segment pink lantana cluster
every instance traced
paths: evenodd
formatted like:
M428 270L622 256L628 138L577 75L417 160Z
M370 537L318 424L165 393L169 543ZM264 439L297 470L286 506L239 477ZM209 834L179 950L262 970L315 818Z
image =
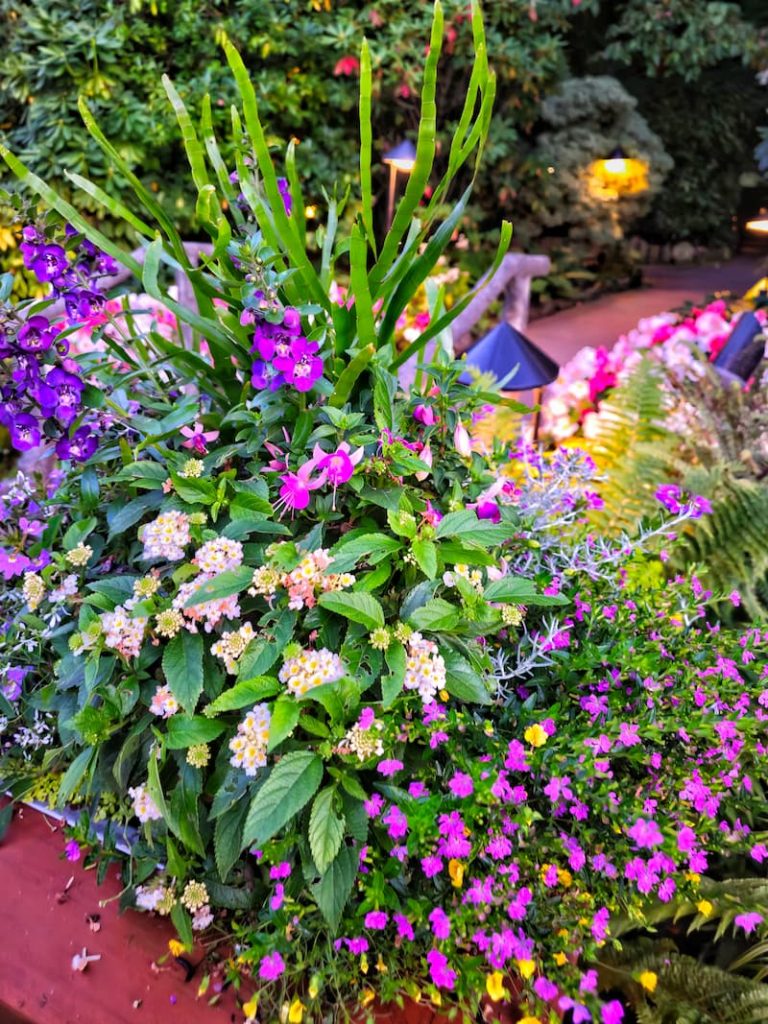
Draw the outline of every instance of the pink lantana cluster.
M161 514L153 521L144 527L141 536L144 546L143 559L161 559L169 561L177 561L185 558L185 547L190 543L190 523L189 516L182 512L173 510Z
M314 607L317 602L317 596L322 593L341 590L353 585L356 577L349 573L327 573L334 560L326 549L318 549L307 554L295 568L287 573L281 573L268 566L259 567L254 572L252 586L248 592L253 596L259 595L271 599L275 597L279 588L287 589L289 600L288 607L294 610Z

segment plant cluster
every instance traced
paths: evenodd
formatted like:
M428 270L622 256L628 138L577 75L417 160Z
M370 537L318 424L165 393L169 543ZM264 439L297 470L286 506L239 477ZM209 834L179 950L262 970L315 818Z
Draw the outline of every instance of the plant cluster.
M663 566L676 535L712 512L705 498L665 482L637 536L606 537L589 522L603 507L593 461L584 452L473 444L472 423L491 403L520 408L481 384L461 385L462 367L440 347L404 391L396 371L446 330L472 294L447 307L444 288L429 281L470 200L466 190L443 215L455 176L474 167L487 142L495 86L478 9L471 12L475 54L470 87L441 179L430 199L423 197L436 155L435 101L444 23L437 3L424 76L416 165L386 237L373 230L371 64L367 45L360 55L360 217L338 238L339 196L331 197L322 256L313 262L294 150L278 175L243 60L229 42L224 47L243 103L230 140L236 167L227 163L205 117L199 129L170 81L164 83L181 128L211 254L195 268L164 208L93 122L91 134L140 199L143 215L128 218L148 242L143 268L5 149L10 168L83 237L139 275L154 308L64 307L65 331L89 335L74 363L98 386L82 392L100 416L99 446L81 468L58 473L46 497L20 476L2 499L1 778L16 798L49 792L83 809L64 854L105 865L123 848L124 905L172 918L182 951L210 931L230 942L222 972L241 987L246 1021L316 1021L408 997L468 1013L506 1000L531 1024L562 1018L615 1024L663 1005L680 960L636 968L620 960L622 937L677 914L693 928L763 937L768 923L764 882L724 887L720 880L768 859L764 798L766 688L765 629L727 630L707 616L711 595L694 573L666 579ZM397 349L398 323L422 285L430 311L422 332ZM185 270L198 306L186 307L163 284L162 265ZM112 210L114 202L86 182L83 190ZM31 240L46 267L50 238ZM510 241L504 224L497 260ZM760 989L745 980L753 1006Z

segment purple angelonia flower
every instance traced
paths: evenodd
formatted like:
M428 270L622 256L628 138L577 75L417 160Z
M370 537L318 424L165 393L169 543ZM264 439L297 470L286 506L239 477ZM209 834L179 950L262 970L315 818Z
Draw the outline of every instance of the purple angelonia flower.
M18 331L17 342L20 348L26 352L44 352L50 348L56 336L56 331L52 329L47 317L37 315L29 318Z
M41 431L38 421L32 414L20 413L13 417L8 425L11 442L17 451L25 451L33 449L39 446L41 442Z
M291 342L288 355L282 356L277 356L273 361L274 368L284 374L287 382L300 392L305 392L310 390L323 373L323 360L316 355L319 348L318 343L300 336Z
M54 281L68 268L68 262L66 252L62 246L55 244L39 244L22 242L21 249L25 267L34 273L40 282Z
M56 455L62 460L70 460L74 462L86 462L95 452L99 441L89 425L83 425L78 428L71 437L63 436L56 444Z
M288 180L283 177L278 177L277 182L278 188L282 197L286 215L290 217L292 210L292 199Z

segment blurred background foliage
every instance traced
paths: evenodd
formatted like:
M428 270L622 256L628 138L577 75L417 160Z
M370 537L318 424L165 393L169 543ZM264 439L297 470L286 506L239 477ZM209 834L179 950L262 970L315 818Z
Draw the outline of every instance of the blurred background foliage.
M768 65L768 5L762 0L705 3L700 0L506 0L485 4L490 56L499 78L493 127L472 207L465 218L463 260L474 271L485 265L501 216L514 220L517 247L549 252L555 259L554 273L539 295L578 295L581 288L631 279L630 233L639 230L648 240L732 245L746 175L759 173L755 154L768 97L756 74ZM375 142L379 154L414 130L418 120L419 73L432 5L422 0L0 0L0 137L39 174L66 191L66 172L82 172L116 195L123 190L82 125L76 106L78 94L85 95L108 137L154 191L188 237L196 236L193 199L182 192L185 163L159 76L171 75L190 109L199 111L203 94L210 93L218 136L228 137L233 87L218 44L225 32L239 45L256 85L263 115L276 148L298 139L298 158L310 203L322 203L322 185L354 181L357 170L357 54L363 33L370 39L375 79ZM602 210L583 193L584 171L605 147L618 145L650 162L650 187L646 195ZM472 58L467 0L445 0L446 36L438 106L445 141L458 115ZM377 176L383 208L387 174L381 166ZM81 193L78 203L97 217L95 206ZM612 77L606 89L595 88L595 75Z

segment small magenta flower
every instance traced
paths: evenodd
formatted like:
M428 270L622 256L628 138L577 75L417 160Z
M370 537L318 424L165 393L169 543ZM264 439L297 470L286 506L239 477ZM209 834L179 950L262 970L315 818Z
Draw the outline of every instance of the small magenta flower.
M439 988L443 988L451 990L455 987L456 972L449 968L447 957L437 949L432 949L426 956L432 982Z
M183 442L182 447L195 450L198 454L203 455L207 454L207 443L215 441L219 436L219 431L205 431L202 422L197 421L192 428L186 426L182 427L180 432L187 440Z
M81 855L81 848L76 840L72 839L66 843L65 848L66 859L70 862L75 862L79 860Z
M404 768L403 762L396 759L384 759L377 766L377 771L385 777L391 777Z
M283 474L279 478L282 484L279 492L282 506L292 511L301 511L309 505L311 491L323 486L327 475L323 472L319 477L312 479L311 474L315 467L314 460L310 460L298 469L295 473L291 472Z
M738 915L734 919L734 924L738 927L742 928L746 934L750 934L763 922L764 918L762 914L755 912L750 912Z
M499 523L501 520L501 512L498 505L495 501L487 500L478 503L476 507L476 514L478 519L489 520L494 523Z
M365 915L364 921L365 927L374 930L383 930L386 926L388 922L388 916L386 912L382 911L372 911Z
M316 355L319 349L318 343L299 336L290 342L287 353L283 355L276 355L272 362L275 369L284 375L287 382L300 392L305 392L310 390L323 373L323 360Z
M263 957L259 966L259 977L264 980L269 981L274 980L284 973L285 968L285 964L282 957L279 952L274 952Z
M413 413L413 418L418 422L425 426L431 426L438 422L438 418L432 406L426 406L422 404L416 406Z
M471 795L474 791L474 787L472 779L468 774L457 772L449 782L448 787L454 796L459 797L466 797Z

